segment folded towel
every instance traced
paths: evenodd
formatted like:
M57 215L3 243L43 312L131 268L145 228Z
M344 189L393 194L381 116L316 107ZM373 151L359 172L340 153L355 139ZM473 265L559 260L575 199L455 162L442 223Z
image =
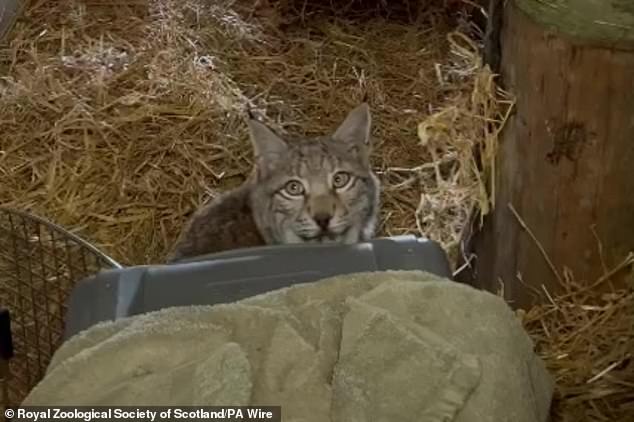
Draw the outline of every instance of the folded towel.
M32 391L22 405L123 406L199 406L280 405L284 421L323 421L536 422L547 421L554 384L517 317L500 297L426 273L400 271L350 274L275 291L229 304L172 308L93 326L71 338L58 349L43 380Z

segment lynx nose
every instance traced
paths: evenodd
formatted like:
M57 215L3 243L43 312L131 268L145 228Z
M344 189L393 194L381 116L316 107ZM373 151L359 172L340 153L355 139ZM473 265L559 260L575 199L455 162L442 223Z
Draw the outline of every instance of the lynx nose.
M321 214L316 214L313 218L314 220L321 229L325 231L328 230L330 220L332 218L330 214L320 213Z

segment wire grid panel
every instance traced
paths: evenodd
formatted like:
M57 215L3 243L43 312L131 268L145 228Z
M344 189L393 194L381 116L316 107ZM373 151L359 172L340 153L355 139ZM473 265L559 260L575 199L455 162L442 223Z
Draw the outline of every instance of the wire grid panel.
M67 299L73 287L78 281L103 269L120 268L119 264L85 241L60 227L41 218L22 212L0 207L0 303L11 312L11 329L14 347L14 356L9 362L9 375L4 406L18 406L33 387L42 379L53 354L62 342Z

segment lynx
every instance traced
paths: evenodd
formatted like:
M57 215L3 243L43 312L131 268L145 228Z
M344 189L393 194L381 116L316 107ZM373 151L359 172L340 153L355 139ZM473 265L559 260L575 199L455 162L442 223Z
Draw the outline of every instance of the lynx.
M319 243L337 243L350 244L370 240L375 234L379 205L380 182L370 167L371 137L371 117L368 105L363 103L351 111L342 123L331 135L313 138L293 137L282 137L250 115L248 126L255 159L251 175L241 186L218 197L195 212L183 230L168 258L168 262L233 249L276 244Z

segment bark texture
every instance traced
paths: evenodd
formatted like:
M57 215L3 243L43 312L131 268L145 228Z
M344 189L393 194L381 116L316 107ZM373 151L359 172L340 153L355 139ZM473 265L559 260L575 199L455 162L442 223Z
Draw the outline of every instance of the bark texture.
M495 211L486 218L483 228L475 231L467 241L466 250L478 256L473 270L460 276L461 280L494 291L503 284L506 297L519 307L529 306L541 298L534 291L542 291L542 284L552 292L558 289L557 271L562 278L564 266L572 270L577 280L592 283L624 258L634 247L634 2L621 0L558 0L553 8L538 0L517 0L506 3L501 31L501 74L505 87L517 97L515 110L502 135L497 161Z

